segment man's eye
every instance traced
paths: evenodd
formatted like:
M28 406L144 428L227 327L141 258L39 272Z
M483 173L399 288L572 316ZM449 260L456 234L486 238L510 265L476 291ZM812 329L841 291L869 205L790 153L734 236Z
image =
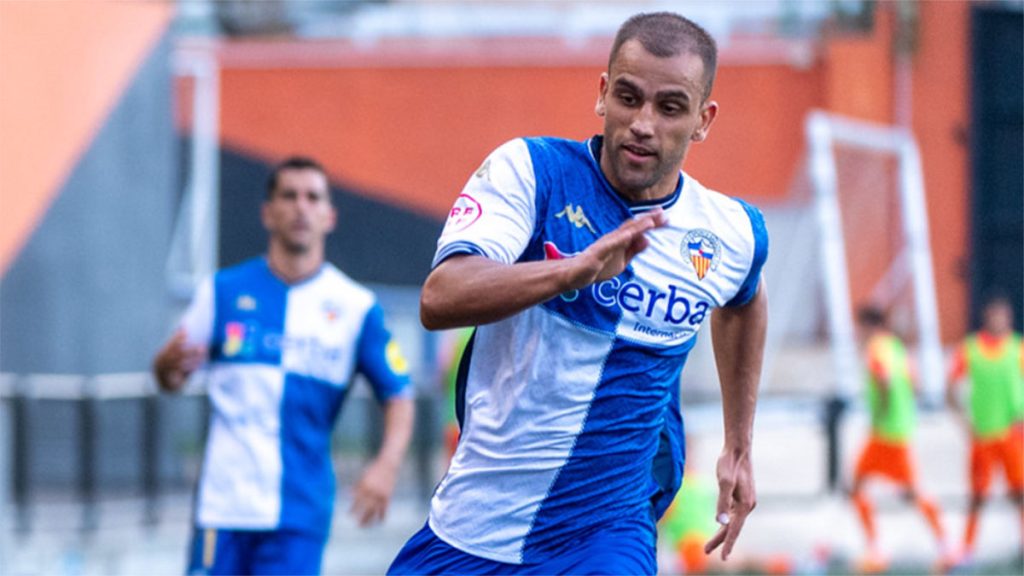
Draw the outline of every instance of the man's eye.
M619 93L619 99L623 104L628 105L634 105L638 100L635 95L628 93Z

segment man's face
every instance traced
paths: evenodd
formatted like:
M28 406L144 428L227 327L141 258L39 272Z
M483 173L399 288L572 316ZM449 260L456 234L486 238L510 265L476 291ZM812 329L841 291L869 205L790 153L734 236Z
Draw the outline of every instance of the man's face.
M604 120L604 142L601 154L602 171L618 191L634 199L646 199L660 197L671 193L677 183L677 174L691 142L704 140L717 111L717 105L714 101L702 102L704 86L704 65L699 55L688 52L664 59L650 54L637 39L623 43L608 72L601 76L599 97L595 110Z
M1001 335L1012 331L1013 315L1011 307L1003 301L991 303L984 309L983 316L984 329L992 334Z
M306 253L315 246L322 245L327 234L333 230L336 220L336 212L330 201L328 182L325 175L317 170L308 168L282 170L278 175L277 186L271 196L263 205L262 214L263 224L270 234L272 243L277 243L289 253Z

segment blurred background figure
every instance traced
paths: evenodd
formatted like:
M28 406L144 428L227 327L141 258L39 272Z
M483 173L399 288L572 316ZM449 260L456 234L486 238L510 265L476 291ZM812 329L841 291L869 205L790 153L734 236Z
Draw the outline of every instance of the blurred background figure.
M659 538L664 540L670 551L672 564L663 567L668 573L699 574L707 573L712 564L718 565L715 555L709 555L704 552L704 547L708 540L714 535L718 528L715 518L717 491L713 481L703 475L696 463L696 448L699 442L691 433L686 440L686 460L683 481L678 493L659 524Z
M996 296L987 301L982 311L982 324L980 330L969 335L955 352L948 377L947 401L970 438L970 457L969 461L970 495L968 513L963 538L963 558L966 563L972 562L975 550L980 515L997 471L1005 475L1009 498L1017 508L1021 522L1021 550L1024 551L1024 431L1024 356L1020 334L1013 330L1013 306L1005 296ZM966 380L967 408L961 398L961 384Z
M865 491L865 482L872 476L883 477L897 484L904 493L905 497L920 510L927 522L943 555L949 554L939 508L936 502L921 493L918 486L911 444L916 424L916 385L910 360L904 344L890 329L885 312L876 306L864 306L858 312L858 322L864 344L864 352L867 369L865 388L870 425L870 435L858 458L852 481L851 496L863 527L867 542L867 552L861 567L867 572L875 573L886 569L887 563L878 546L878 533L872 504Z
M439 378L443 391L444 404L443 411L445 415L443 434L444 449L448 462L454 454L459 440L461 424L460 410L458 404L460 396L458 392L458 377L463 356L467 346L473 335L473 329L467 328L449 332L449 336L442 346L442 356L439 362L440 366L443 370Z
M335 480L330 451L332 432L355 373L365 374L384 415L382 445L352 490L351 510L363 527L384 519L412 431L413 412L407 362L384 324L384 313L373 294L324 260L324 241L338 223L326 176L317 160L291 156L275 167L268 180L261 221L271 237L265 255L221 271L201 285L175 333L154 358L155 377L163 392L180 392L193 372L204 367L212 410L209 436L195 503L195 519L188 573L216 575L282 574L319 574L334 508Z

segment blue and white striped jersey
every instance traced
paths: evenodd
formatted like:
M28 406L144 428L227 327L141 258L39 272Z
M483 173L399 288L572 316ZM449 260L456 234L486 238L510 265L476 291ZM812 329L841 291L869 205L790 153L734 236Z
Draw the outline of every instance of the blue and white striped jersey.
M464 408L462 437L449 469L432 498L429 525L438 537L464 552L500 562L529 563L550 559L587 533L623 522L651 522L670 502L681 480L684 455L678 397L679 376L702 324L714 307L746 304L755 294L767 251L767 236L760 212L749 205L707 189L682 172L675 194L655 202L629 204L612 189L599 168L601 137L582 142L539 137L509 141L491 154L469 181L453 207L438 244L434 265L455 254L477 254L506 264L572 256L638 213L661 206L669 224L647 234L650 243L620 276L560 296L501 321L479 327L463 361Z
M219 272L202 284L181 322L190 343L209 347L207 386L212 410L207 445L196 503L196 522L201 528L288 529L325 535L329 529L335 493L330 451L331 431L355 371L366 375L379 402L409 393L406 362L384 325L383 313L373 294L328 263L314 276L292 286L275 277L263 257Z

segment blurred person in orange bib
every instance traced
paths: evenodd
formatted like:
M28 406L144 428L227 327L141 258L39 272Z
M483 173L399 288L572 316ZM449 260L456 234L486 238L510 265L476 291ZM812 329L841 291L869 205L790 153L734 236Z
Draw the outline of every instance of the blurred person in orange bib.
M868 550L863 566L866 571L878 571L885 568L885 562L878 549L876 528L872 503L864 492L865 481L872 476L885 477L902 488L906 497L918 507L928 523L945 556L947 552L940 508L934 501L924 496L918 487L910 446L916 424L915 385L909 358L903 342L889 328L886 314L875 306L866 306L858 312L858 321L865 341L867 372L866 401L870 417L870 436L856 464L851 495L866 535Z

